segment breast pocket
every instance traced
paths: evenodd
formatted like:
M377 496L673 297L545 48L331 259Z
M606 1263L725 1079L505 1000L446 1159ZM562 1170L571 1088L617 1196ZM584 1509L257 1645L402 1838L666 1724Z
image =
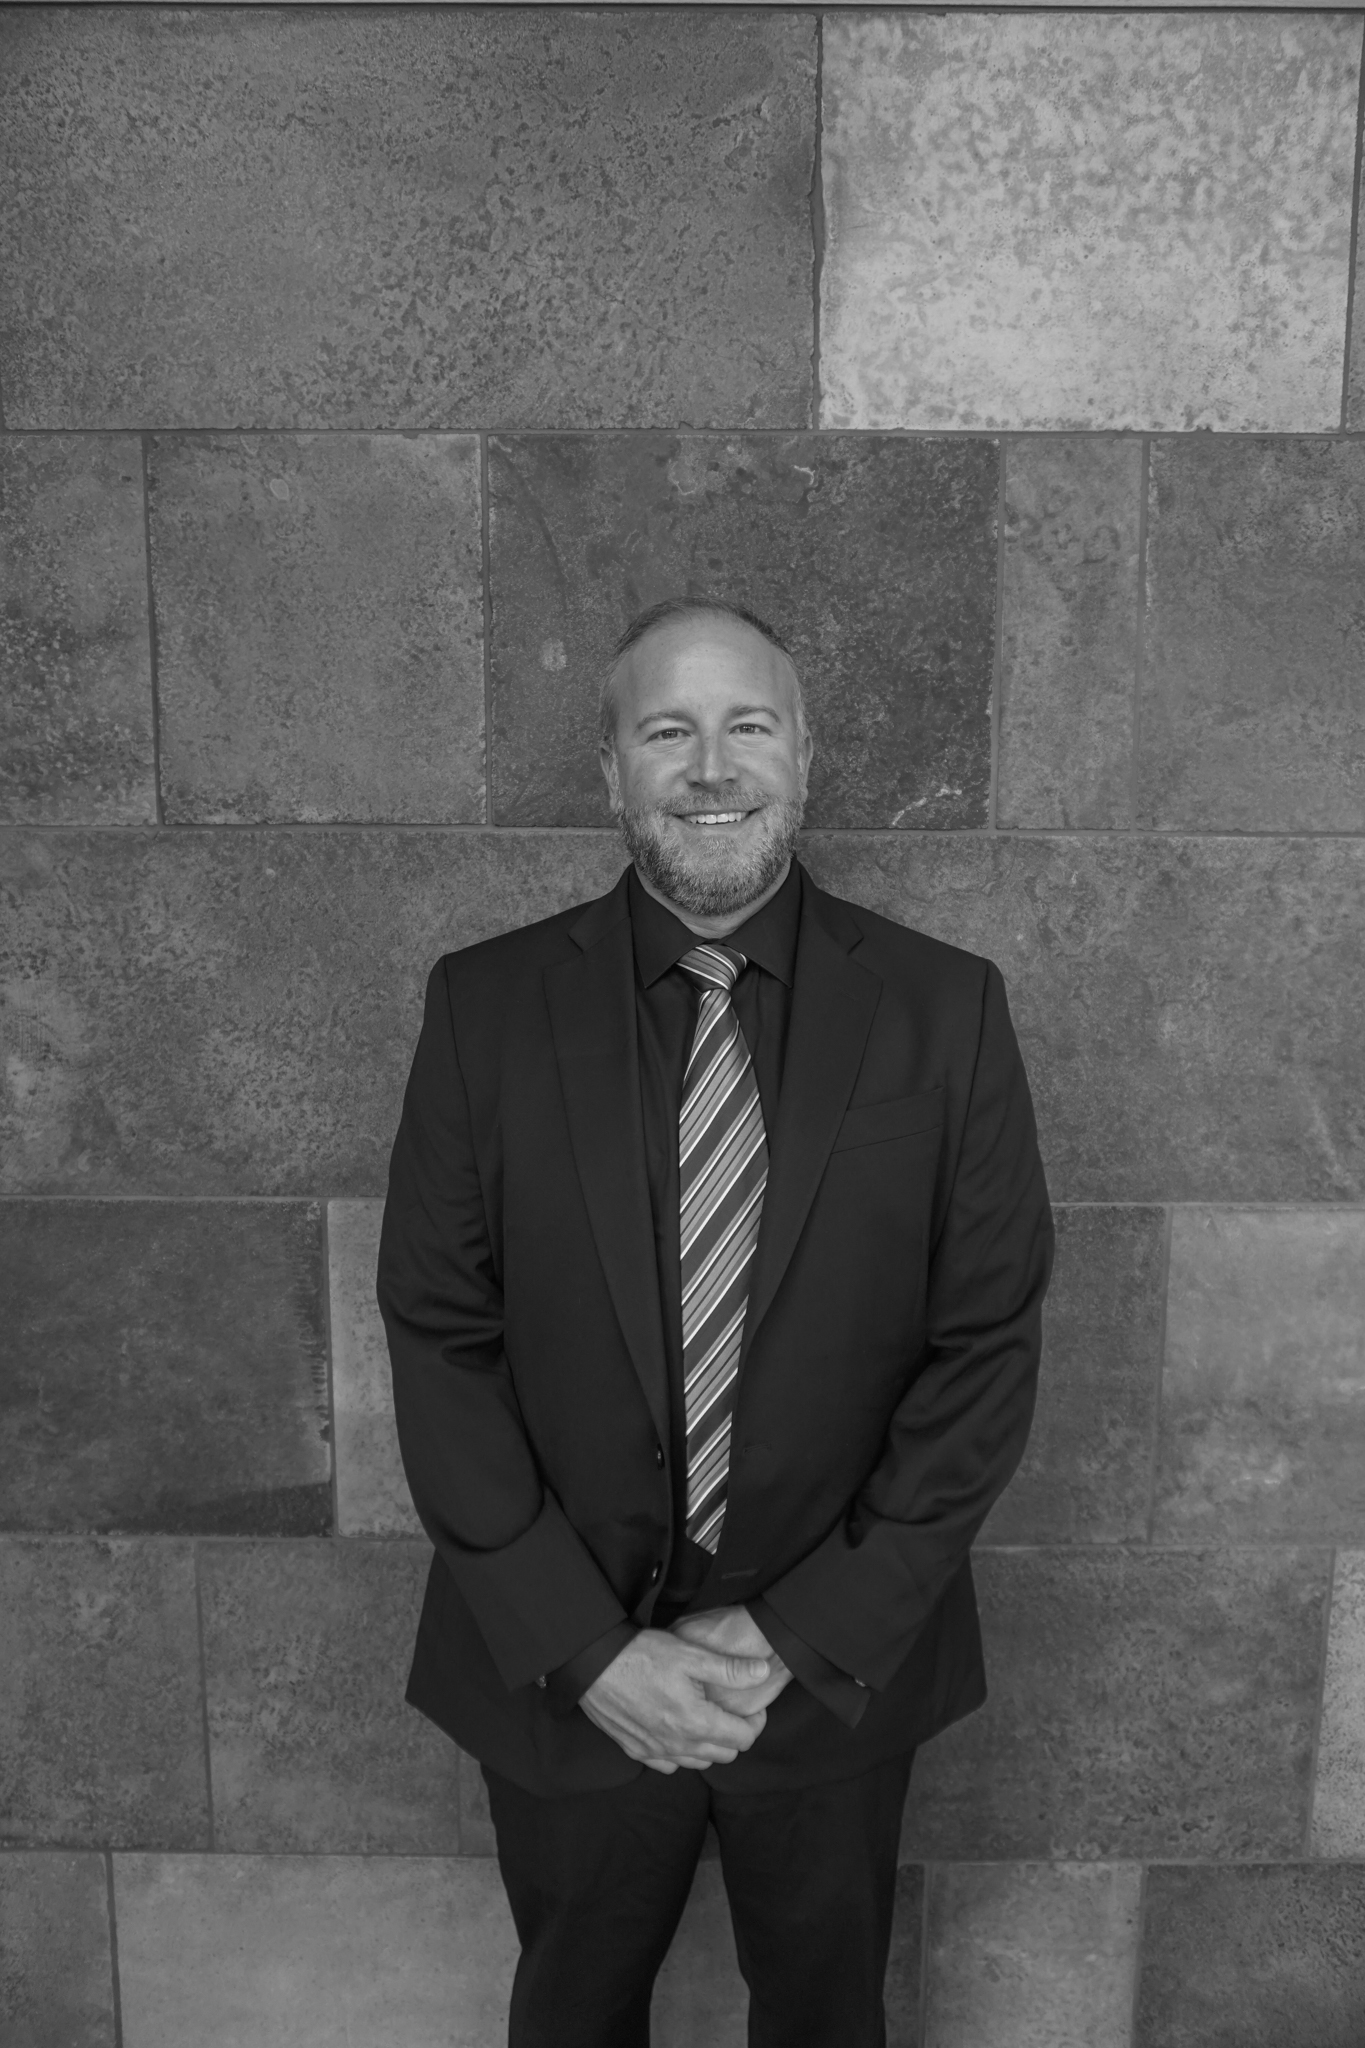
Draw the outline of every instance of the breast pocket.
M944 1090L935 1090L876 1103L858 1105L848 1110L843 1119L832 1150L838 1152L934 1132L941 1127L944 1115Z

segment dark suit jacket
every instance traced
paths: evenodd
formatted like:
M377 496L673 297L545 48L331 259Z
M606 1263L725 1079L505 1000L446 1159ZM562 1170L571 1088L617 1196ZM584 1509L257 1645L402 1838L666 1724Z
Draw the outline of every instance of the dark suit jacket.
M849 1775L915 1744L981 1703L985 1688L968 1546L1021 1457L1031 1418L1053 1232L1028 1090L998 971L990 964L821 892L806 877L788 1046L741 1361L728 1502L717 1566L728 1599L761 1595L796 1634L871 1690L873 1703L851 1731L795 1683L778 1700L754 1749L714 1775L737 1790ZM436 1549L407 1698L479 1759L536 1793L572 1792L625 1782L640 1769L576 1707L560 1705L536 1682L623 1618L647 1624L672 1541L669 1406L640 1105L631 936L624 878L606 898L446 957L435 968L392 1161L378 1289L391 1349L398 1433L414 1503Z

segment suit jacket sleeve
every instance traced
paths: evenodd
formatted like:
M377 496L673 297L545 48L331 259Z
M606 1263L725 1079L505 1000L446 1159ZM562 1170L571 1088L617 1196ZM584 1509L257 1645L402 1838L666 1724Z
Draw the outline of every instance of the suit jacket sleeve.
M877 1689L888 1684L959 1569L988 1511L1019 1464L1031 1423L1041 1345L1041 1306L1051 1268L1053 1230L1029 1093L998 969L987 966L972 1081L946 1209L930 1253L926 1305L926 1344L907 1391L891 1417L881 1457L844 1518L807 1557L764 1592L767 1603L796 1633L837 1667Z
M381 1237L377 1291L390 1349L398 1437L407 1479L420 1520L476 1619L500 1675L512 1689L563 1664L626 1618L621 1604L551 1492L544 1486L523 1423L503 1343L503 1304L472 1133L468 1095L457 1052L445 966L441 962L429 979L424 1020L393 1153Z

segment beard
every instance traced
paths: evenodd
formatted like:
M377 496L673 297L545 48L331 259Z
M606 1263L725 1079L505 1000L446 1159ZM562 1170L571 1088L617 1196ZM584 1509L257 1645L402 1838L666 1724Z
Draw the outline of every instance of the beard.
M761 791L743 789L685 803L649 807L617 805L616 816L627 850L644 878L661 894L690 915L711 918L730 915L760 898L781 876L795 849L803 818L804 798L770 799ZM668 834L663 819L715 811L759 810L759 832L751 844L743 848L724 838L709 839L702 829L694 835L695 844L681 843Z

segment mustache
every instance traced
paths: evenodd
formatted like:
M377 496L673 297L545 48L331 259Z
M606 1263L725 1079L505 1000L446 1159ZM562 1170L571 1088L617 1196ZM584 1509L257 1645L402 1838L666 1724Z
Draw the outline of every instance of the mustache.
M657 814L684 817L720 811L739 810L749 811L766 808L772 800L765 791L740 787L712 793L700 792L695 798L668 800L648 808Z

